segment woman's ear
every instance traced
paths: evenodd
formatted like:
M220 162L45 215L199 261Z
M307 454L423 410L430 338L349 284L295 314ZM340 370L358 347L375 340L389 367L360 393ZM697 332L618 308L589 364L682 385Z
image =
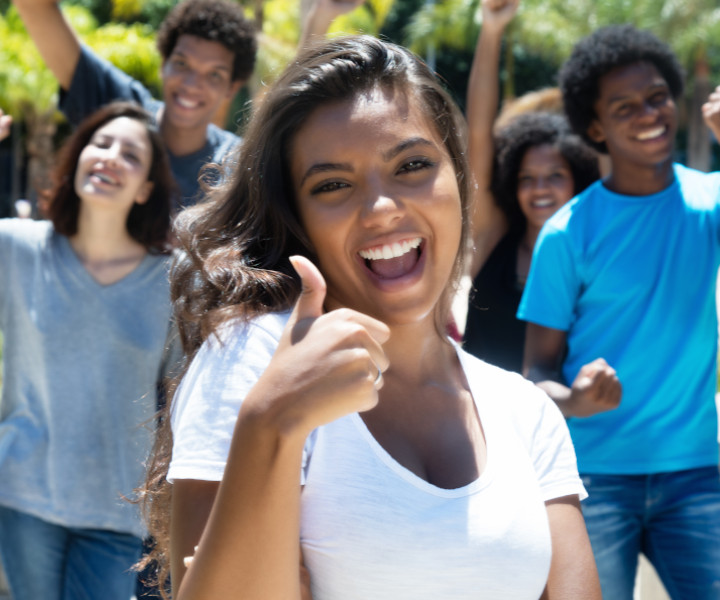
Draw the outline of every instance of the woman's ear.
M139 189L135 199L135 204L145 204L148 200L154 186L154 183L150 181L146 181Z

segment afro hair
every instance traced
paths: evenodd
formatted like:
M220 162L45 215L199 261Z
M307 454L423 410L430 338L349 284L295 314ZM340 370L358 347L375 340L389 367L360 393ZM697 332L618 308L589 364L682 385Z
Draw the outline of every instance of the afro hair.
M168 59L181 35L193 35L206 40L218 42L234 54L232 81L247 80L252 74L255 63L257 47L254 24L245 18L242 6L238 3L230 0L185 0L172 9L160 26L157 36L157 45L163 59Z
M506 216L510 229L520 232L524 232L526 220L520 208L517 198L518 176L524 156L529 149L539 146L548 145L556 149L569 166L573 180L573 192L575 196L600 177L596 153L586 145L579 136L572 132L566 119L561 115L545 112L531 112L516 117L496 134L496 156L491 189L498 205Z
M648 31L637 29L631 25L612 25L599 29L576 44L571 55L559 71L559 86L562 93L564 109L572 128L592 147L599 152L607 153L606 144L593 141L587 136L587 130L596 116L594 106L599 94L599 79L616 68L639 62L647 62L653 64L665 80L674 98L678 98L682 94L684 82L683 70L676 56L669 46Z

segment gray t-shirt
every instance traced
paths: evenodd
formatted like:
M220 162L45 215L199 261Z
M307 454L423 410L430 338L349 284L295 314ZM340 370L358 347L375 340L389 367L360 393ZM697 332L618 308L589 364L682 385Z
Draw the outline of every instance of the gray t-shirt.
M139 82L107 61L97 56L88 48L83 46L69 91L60 91L60 109L75 127L86 117L102 106L114 100L130 100L136 102L156 117L164 104L152 96L149 90ZM195 204L202 196L198 178L203 167L208 164L222 165L226 158L236 150L242 138L212 124L207 127L206 143L203 148L189 155L177 156L168 151L171 169L181 195L179 205L183 207ZM211 183L219 179L221 173L210 168L203 172L203 177Z
M171 318L167 255L147 255L134 271L113 285L101 285L87 272L65 237L56 233L49 222L3 218L0 222L0 327L4 340L4 377L0 410L0 504L63 526L112 530L142 536L144 532L136 506L124 500L144 478L144 463L151 445L156 405L156 385L166 368L166 347Z

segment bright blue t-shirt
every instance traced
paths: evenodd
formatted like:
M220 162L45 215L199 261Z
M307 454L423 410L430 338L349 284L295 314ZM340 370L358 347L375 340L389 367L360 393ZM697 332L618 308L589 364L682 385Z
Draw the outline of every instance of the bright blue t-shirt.
M568 353L563 365L563 377L570 384L582 366L601 356L616 369L624 392L618 409L585 418L572 418L569 422L581 472L624 474L657 473L718 464L717 419L715 403L718 330L714 290L720 257L720 173L706 174L675 164L675 181L662 192L647 196L626 196L611 192L598 181L554 215L543 228L535 248L531 270L518 311L519 319L567 332Z

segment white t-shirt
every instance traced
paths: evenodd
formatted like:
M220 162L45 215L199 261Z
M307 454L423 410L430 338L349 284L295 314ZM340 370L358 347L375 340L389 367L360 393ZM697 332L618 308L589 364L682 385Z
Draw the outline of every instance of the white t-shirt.
M459 349L458 354L476 404L487 442L487 464L479 479L457 489L437 488L400 465L378 444L356 412L316 430L306 442L302 478L300 542L311 577L313 600L521 599L536 600L543 591L550 567L551 546L545 501L568 495L586 496L576 469L575 455L563 417L551 399L521 377L484 363ZM172 418L174 449L168 479L221 480L240 403L269 362L288 317L288 313L264 315L248 325L228 325L217 338L210 338L199 351L177 393Z

